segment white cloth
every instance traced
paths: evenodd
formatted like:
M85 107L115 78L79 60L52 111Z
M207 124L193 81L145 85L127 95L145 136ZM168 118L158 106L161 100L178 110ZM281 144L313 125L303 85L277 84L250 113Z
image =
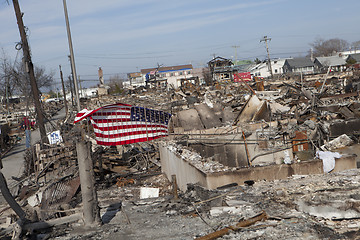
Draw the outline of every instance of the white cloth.
M339 158L343 156L341 154L337 152L321 151L317 151L316 153L317 157L323 161L323 168L324 172L328 172L327 173L331 171L335 168L335 158Z

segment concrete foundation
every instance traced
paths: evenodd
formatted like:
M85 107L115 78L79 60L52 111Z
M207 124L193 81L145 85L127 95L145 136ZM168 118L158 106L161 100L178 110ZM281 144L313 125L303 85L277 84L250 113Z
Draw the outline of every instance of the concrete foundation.
M357 168L357 158L356 160L357 155L351 154L353 155L344 155L340 158L339 159L335 159L335 167L333 171L333 172L337 172L342 171L349 169L353 169Z
M171 175L176 175L177 184L182 191L186 191L188 183L197 183L206 188L212 189L232 183L243 185L246 180L267 180L284 179L293 175L323 174L323 165L321 160L306 161L302 161L298 163L289 164L275 164L264 166L237 168L229 168L225 166L222 170L213 171L208 167L206 171L200 168L209 164L205 159L201 160L197 160L196 165L193 161L193 156L182 156L181 146L178 148L170 147L164 144L159 147L160 153L160 157L162 166L162 170L171 181ZM350 156L345 156L336 160L336 165L334 171L343 171L341 170L356 168L355 154Z

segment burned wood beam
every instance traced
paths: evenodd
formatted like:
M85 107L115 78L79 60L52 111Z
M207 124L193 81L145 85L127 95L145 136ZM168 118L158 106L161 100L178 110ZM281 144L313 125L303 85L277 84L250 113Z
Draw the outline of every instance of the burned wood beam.
M336 99L350 97L358 96L359 95L358 92L355 92L351 93L339 94L327 96L320 96L321 99Z
M174 200L178 200L179 198L177 188L178 188L176 179L176 175L172 175L171 177L172 177L173 190L173 194Z
M344 106L340 108L339 112L348 119L354 118L356 117L354 113L348 108L345 106Z
M64 224L66 224L78 221L82 219L82 213L75 213L75 214L68 216L63 217L49 220L48 221L38 222L28 223L23 226L23 230L31 232L31 231L45 229ZM7 234L12 232L13 230L12 226L7 228L2 231Z
M223 236L227 234L231 231L237 231L241 228L246 227L252 225L257 222L260 221L266 220L268 217L265 211L264 211L260 214L259 214L256 216L246 220L241 221L234 226L230 226L219 230L202 237L198 238L195 239L198 240L212 240Z

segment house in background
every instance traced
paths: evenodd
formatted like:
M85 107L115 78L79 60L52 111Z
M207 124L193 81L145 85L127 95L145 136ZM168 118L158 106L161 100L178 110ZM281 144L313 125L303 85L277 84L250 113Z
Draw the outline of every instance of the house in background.
M304 74L314 74L315 72L315 66L313 62L312 62L310 58L294 58L292 59L286 59L283 67L284 73Z
M323 73L327 71L330 66L331 68L331 70L334 71L342 71L346 69L346 60L342 57L338 55L333 55L335 56L323 57L316 57L314 61L315 66L319 69L319 71Z
M238 65L233 66L233 70L234 74L237 73L243 73L250 72L253 67L257 65L257 64L254 63L250 61L252 63L246 63Z
M353 50L344 51L335 53L335 55L337 55L343 57L345 59L347 59L350 55L359 54L360 54L360 50L358 49L351 49Z
M188 80L193 78L192 71L194 67L190 64L186 65L179 65L175 66L163 67L145 69L141 69L141 73L143 81L148 85L150 85L150 87L154 87L158 88L160 87L165 88L169 88L170 86L175 89L178 89L183 81L187 79Z
M127 80L123 82L125 88L126 87L131 86L136 87L145 86L145 82L142 77L141 72L135 72L133 73L128 73L127 76Z
M349 61L353 61L357 63L360 63L360 53L356 53L358 54L352 54L348 55L348 57L346 59L347 63Z
M271 76L270 71L268 66L268 62L264 62L256 65L251 68L250 71L253 76L262 77L266 78ZM272 70L273 75L280 75L284 73L283 66L284 68L285 60L287 59L273 59L275 60L271 60L271 64Z
M219 56L208 62L208 64L210 71L211 72L213 81L219 81L217 82L228 81L233 81L233 76L234 70L233 65L234 65L231 59L227 59Z
M193 78L197 79L199 84L202 85L206 83L205 77L206 79L206 74L210 75L207 73L209 73L209 69L207 68L195 68L191 70L193 71L192 72Z

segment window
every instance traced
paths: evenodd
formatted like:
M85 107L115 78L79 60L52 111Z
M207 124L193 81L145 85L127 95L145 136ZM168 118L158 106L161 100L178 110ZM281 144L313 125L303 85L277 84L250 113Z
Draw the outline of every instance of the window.
M174 76L174 73L170 73L170 76Z
M275 73L278 73L278 69L275 69Z
M180 70L179 75L183 75L183 72L181 71Z
M188 71L187 74L191 74L191 71Z
M225 80L230 78L229 74L227 73L221 73L220 76L220 80Z

